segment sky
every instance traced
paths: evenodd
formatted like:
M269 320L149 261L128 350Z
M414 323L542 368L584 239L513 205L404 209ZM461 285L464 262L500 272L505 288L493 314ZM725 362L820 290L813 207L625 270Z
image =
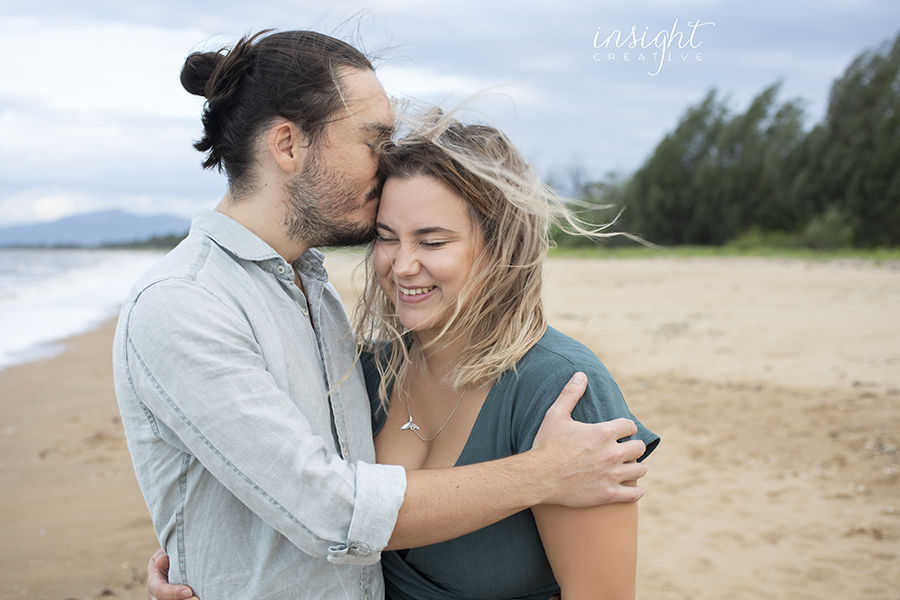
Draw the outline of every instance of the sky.
M594 181L614 172L624 177L638 169L686 111L714 88L736 113L767 87L781 81L779 102L801 98L809 127L823 120L831 85L859 54L893 40L900 32L900 3L895 0L635 0L631 2L600 0L414 2L410 0L382 0L370 3L294 0L141 0L0 0L0 226L55 220L68 215L117 208L140 214L171 214L189 217L199 208L213 208L226 190L225 177L214 171L203 171L192 142L201 136L200 115L204 101L181 89L178 72L190 51L219 49L258 29L313 29L344 39L374 57L378 75L391 96L450 107L466 101L468 118L489 122L506 131L540 174L563 184L574 176Z

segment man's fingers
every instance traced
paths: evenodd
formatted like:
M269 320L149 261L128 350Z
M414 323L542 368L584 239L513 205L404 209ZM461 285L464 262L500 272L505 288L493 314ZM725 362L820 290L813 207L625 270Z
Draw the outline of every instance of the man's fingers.
M585 392L587 383L587 379L584 373L580 372L576 372L564 387L557 399L548 411L565 411L565 415L570 415L575 406Z
M620 486L612 493L609 503L630 503L638 501L645 494L644 489L639 486Z
M637 426L632 420L625 418L620 418L606 422L617 440L635 435L637 432Z
M639 429L633 420L622 418L607 422L587 424L574 422L570 415L587 388L587 376L580 371L573 375L548 411L534 442L533 449L550 457L547 462L556 470L550 472L548 481L557 476L557 483L551 487L545 503L577 507L616 503L634 502L644 495L644 490L634 483L646 474L647 467L637 461L646 451L645 443L639 440L618 441L635 435Z
M160 549L155 553L151 559L151 563L155 564L158 569L163 572L167 572L169 565L169 556Z
M184 600L193 597L193 592L190 587L182 585L173 585L168 583L168 578L169 558L161 548L154 553L149 562L147 572L147 594L148 600Z
M636 481L647 474L647 466L642 463L631 462L623 465L619 471L619 477L621 482Z
M148 578L148 600L187 600L185 599L197 600L193 594L191 588L185 586L158 583L154 586Z
M622 442L618 445L618 448L622 454L622 458L623 462L635 461L641 457L646 452L646 444L641 440L635 439Z

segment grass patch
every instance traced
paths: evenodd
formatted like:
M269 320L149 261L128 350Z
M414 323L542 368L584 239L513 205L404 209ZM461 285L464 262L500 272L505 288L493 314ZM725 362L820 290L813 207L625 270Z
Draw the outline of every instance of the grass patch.
M582 258L693 258L716 257L744 257L785 258L823 260L844 260L848 259L869 261L877 265L887 262L900 261L900 248L858 249L849 248L839 249L818 250L807 248L793 248L760 246L748 247L728 245L724 246L675 246L656 249L639 246L610 247L600 245L587 247L568 247L556 248L550 251L549 257Z

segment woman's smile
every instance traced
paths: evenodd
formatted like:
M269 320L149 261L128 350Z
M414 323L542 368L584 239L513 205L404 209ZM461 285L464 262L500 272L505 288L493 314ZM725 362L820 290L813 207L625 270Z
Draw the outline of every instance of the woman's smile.
M438 289L437 286L419 287L405 287L398 283L397 286L399 293L398 295L401 302L415 303L424 301L433 295L431 293Z

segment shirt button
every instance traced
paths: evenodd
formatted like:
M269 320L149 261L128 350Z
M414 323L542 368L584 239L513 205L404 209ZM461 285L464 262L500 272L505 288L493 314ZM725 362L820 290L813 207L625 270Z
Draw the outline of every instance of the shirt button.
M284 265L280 264L276 267L276 270L279 275L283 275L286 271L286 269Z
M348 457L349 453L349 451L346 445L342 445L341 448L342 453L344 457Z
M306 308L302 307L301 306L300 310L304 317L308 317L308 311Z

